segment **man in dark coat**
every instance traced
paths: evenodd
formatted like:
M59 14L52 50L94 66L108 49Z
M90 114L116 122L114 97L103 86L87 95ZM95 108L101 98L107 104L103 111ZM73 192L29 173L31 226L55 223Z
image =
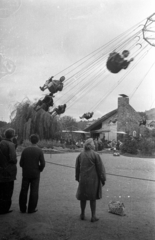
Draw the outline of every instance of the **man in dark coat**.
M49 108L53 106L54 103L53 98L51 94L47 95L46 95L43 100L39 100L35 106L34 108L37 112L38 111L41 109L42 109L47 112L48 112Z
M15 147L16 150L18 146L17 138L18 138L17 134L14 138L13 136L12 142L14 143Z
M17 159L16 155L15 146L13 142L12 143L12 139L15 135L15 130L10 128L5 131L5 138L0 141L0 214L4 214L12 212L10 209L12 202L12 198L14 187L14 180L16 179L17 169L16 165L17 163Z
M75 178L79 183L76 196L79 201L80 199L81 210L81 214L80 216L81 220L85 220L85 213L86 201L88 200L90 201L91 215L91 222L95 222L95 221L99 220L96 216L96 200L102 198L102 187L105 183L106 179L106 176L105 169L99 154L95 152L94 151L95 146L92 138L88 139L87 139L84 145L84 151L79 154L76 160L75 173Z
M31 146L24 149L22 153L20 161L20 165L22 168L22 176L23 176L21 189L19 199L20 212L25 213L27 209L27 200L28 190L30 187L30 192L28 206L28 213L34 213L38 210L36 209L38 201L39 186L40 176L40 172L42 172L45 166L45 162L43 152L37 145L39 139L37 135L33 134L30 138L32 144Z

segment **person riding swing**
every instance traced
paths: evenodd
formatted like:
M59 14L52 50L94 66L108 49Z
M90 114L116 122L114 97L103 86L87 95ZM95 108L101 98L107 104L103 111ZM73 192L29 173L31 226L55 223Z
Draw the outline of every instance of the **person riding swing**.
M122 55L114 51L115 52L110 53L106 64L107 69L111 72L115 74L119 72L123 69L127 69L127 68L129 65L134 59L135 58L132 58L128 61L124 59L127 58L129 56L130 52L128 50L124 50L122 53Z
M49 113L54 116L63 114L65 112L67 105L65 104L63 105L59 105L58 107L54 108L52 112Z
M43 86L44 87L40 87L40 88L43 92L45 89L48 89L54 98L53 94L54 94L59 91L62 91L63 87L63 82L65 79L65 77L63 76L58 80L53 80L53 76L48 80L47 80Z
M47 95L46 95L43 100L39 100L34 108L36 111L40 111L38 110L42 109L47 112L49 109L49 107L53 107L54 102L53 101L53 96L52 98L51 94Z
M88 120L89 119L93 116L94 112L87 112L89 113L85 113L79 118L82 119L84 118Z

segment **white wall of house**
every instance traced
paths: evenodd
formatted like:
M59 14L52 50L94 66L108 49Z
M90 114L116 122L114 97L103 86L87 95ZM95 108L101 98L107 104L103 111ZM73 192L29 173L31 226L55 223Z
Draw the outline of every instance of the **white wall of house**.
M107 122L103 122L102 125L102 129L105 130L109 130L109 132L104 132L105 136L105 139L111 141L114 139L115 140L117 140L117 122L115 123L108 123L108 120Z

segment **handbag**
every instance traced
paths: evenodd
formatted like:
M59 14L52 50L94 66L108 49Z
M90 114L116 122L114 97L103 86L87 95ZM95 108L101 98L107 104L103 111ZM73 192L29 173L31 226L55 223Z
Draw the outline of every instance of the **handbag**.
M116 214L116 215L125 216L126 215L125 212L125 207L123 203L119 201L110 201L108 205L109 209L109 213Z

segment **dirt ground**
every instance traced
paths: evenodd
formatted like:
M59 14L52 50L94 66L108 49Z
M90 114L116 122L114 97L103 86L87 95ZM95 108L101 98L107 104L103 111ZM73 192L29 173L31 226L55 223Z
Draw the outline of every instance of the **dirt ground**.
M134 240L155 240L155 159L144 159L121 156L115 157L110 154L101 154L107 173L107 179L106 184L103 188L103 195L102 199L97 201L97 215L100 220L94 223L90 223L90 206L87 202L86 215L86 220L82 222L79 218L80 212L79 201L76 200L75 195L78 184L75 180L75 171L74 173L75 160L78 153L66 153L62 154L55 154L49 155L45 154L46 166L41 176L39 197L38 210L35 214L21 214L19 211L18 201L21 184L21 169L18 165L18 174L14 190L12 208L13 212L6 215L0 215L0 240L76 240ZM108 212L108 203L112 200L117 200L123 202L125 206L125 216L120 216L112 214ZM50 162L55 163L60 165L51 164ZM131 178L123 177L121 175L130 177ZM67 167L61 165L67 165ZM133 178L142 178L136 179Z

